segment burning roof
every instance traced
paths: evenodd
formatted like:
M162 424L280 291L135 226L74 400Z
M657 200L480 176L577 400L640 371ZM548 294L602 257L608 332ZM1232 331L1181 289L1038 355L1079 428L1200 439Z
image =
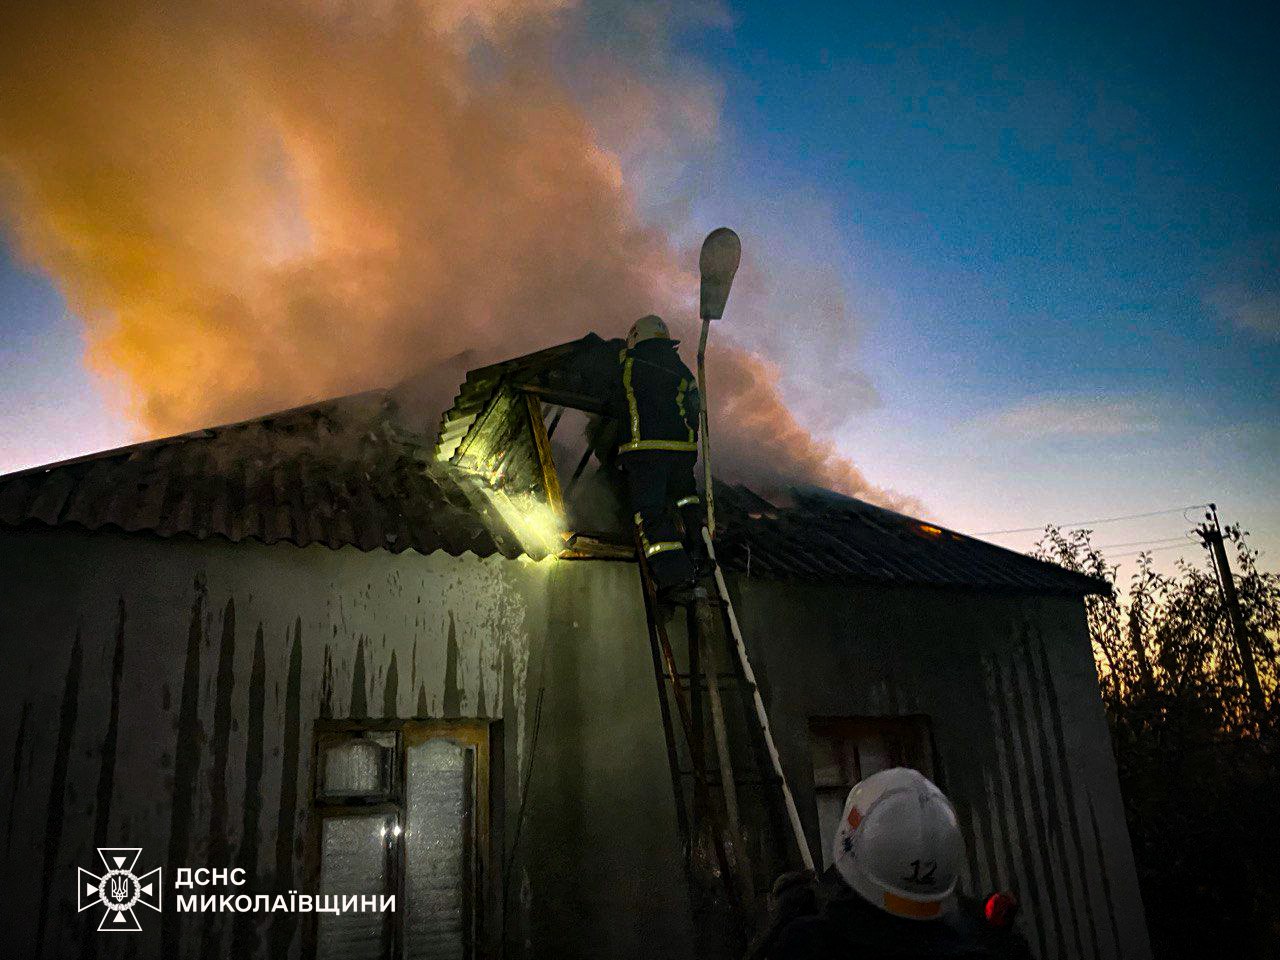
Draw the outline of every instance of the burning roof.
M380 550L541 556L555 550L532 544L518 514L501 506L524 499L559 509L560 483L545 453L544 403L591 409L597 400L576 392L562 365L574 343L470 372L434 439L404 424L394 390L374 391L0 476L0 526L74 526L175 536ZM741 487L716 482L717 550L727 570L767 579L910 584L1076 595L1103 591L1105 586L1087 577L856 499L814 489L796 489L788 506L774 504ZM626 555L623 539L599 555Z

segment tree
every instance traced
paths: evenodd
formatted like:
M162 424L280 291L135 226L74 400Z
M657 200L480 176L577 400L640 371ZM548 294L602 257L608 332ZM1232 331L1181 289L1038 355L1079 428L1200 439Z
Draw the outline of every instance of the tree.
M1280 772L1277 768L1277 637L1280 633L1280 576L1259 569L1246 532L1232 525L1222 533L1234 555L1234 577L1246 634L1263 689L1262 710L1254 709L1243 679L1239 651L1218 580L1207 553L1199 563L1182 560L1172 576L1154 571L1150 554L1140 554L1123 596L1116 588L1117 569L1091 543L1091 531L1047 528L1035 555L1107 582L1110 592L1085 599L1102 697L1111 733L1155 954L1159 958L1222 956L1280 956L1280 870L1275 869L1280 843Z

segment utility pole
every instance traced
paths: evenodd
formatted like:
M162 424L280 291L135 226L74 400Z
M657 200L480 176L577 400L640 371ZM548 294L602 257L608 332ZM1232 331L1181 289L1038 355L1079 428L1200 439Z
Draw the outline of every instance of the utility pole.
M1266 717L1266 704L1259 680L1250 642L1249 632L1240 606L1239 597L1230 567L1215 504L1211 503L1205 517L1210 522L1197 526L1197 532L1211 553L1224 603L1239 656L1250 701L1259 723Z

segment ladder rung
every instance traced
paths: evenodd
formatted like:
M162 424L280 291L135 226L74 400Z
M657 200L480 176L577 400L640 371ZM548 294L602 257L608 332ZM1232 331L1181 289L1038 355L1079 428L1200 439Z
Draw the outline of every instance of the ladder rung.
M726 682L739 683L739 676L736 672L728 671L716 672L717 681ZM677 672L676 677L683 681L687 682L691 674L684 672ZM699 679L702 679L701 674Z
M722 791L727 806L732 787L765 788L770 808L779 798L785 803L802 857L811 868L812 861L785 777L761 759L765 747L772 749L767 716L763 715L758 685L747 680L750 670L734 616L732 601L728 595L720 596L720 584L712 577L703 578L682 602L663 604L657 601L655 586L640 548L641 536L637 533L636 541L653 661L661 705L669 764L676 796L679 827L686 846L692 842L689 812L698 817L699 801L709 787ZM747 704L747 725L755 759L750 767L755 776L738 776L729 768L729 781L713 774L705 765L705 731L700 726L701 717L689 709L702 690L714 689L711 679L755 698L756 718ZM732 652L735 641L742 671L689 672L680 672L665 625L675 607L684 608L688 617L690 667L701 638L721 634ZM668 705L669 690L679 709L686 757L698 768L681 767L675 729ZM727 895L735 897L734 884L728 882L731 871L720 833L716 833L716 849ZM692 807L687 804L686 779L696 778ZM719 610L719 630L714 626L711 610ZM704 528L703 536L710 548L710 536Z
M728 696L737 696L740 691L745 688L740 687L735 684L733 685L721 685L720 689L723 695ZM680 683L679 690L686 692L691 689L690 685L686 683ZM704 692L707 690L706 685L700 685L699 689Z
M754 690L755 686L739 678L730 678L719 682L720 689L730 691L744 691L749 694ZM690 685L686 674L679 674L679 686L683 689L688 689ZM671 683L671 676L664 674L664 679ZM699 686L705 690L705 681Z
M764 777L735 777L733 782L737 785L744 786L750 786L771 785L779 783L780 779L775 775L768 775ZM705 779L707 786L719 786L721 782L720 777L708 775ZM696 777L696 771L683 767L679 772L682 777Z
M693 608L701 604L713 608L722 606L722 601L711 598L705 598L707 599L672 602L672 607L677 607L683 609Z
M723 690L745 691L749 694L756 689L756 685L750 683L735 673L722 672L717 674L719 686ZM665 682L680 686L681 690L690 688L689 673L677 673L675 681L670 674L664 671L662 675ZM702 689L706 689L705 679L698 685Z

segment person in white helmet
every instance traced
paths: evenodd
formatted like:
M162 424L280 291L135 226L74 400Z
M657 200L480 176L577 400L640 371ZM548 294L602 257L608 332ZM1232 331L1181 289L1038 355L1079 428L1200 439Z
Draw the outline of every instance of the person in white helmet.
M752 953L775 960L816 960L830 958L984 958L1025 956L1016 942L985 928L977 911L961 906L957 885L958 871L964 860L964 846L953 805L933 783L916 770L895 767L865 778L850 791L834 841L832 866L818 891L782 877L773 896L791 900L782 922L776 922Z

